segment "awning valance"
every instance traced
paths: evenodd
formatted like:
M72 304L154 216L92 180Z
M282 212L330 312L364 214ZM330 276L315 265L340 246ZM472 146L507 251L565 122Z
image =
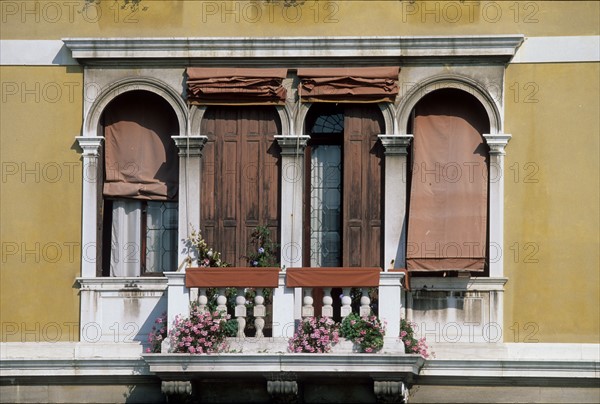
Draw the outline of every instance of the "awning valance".
M300 99L304 102L346 102L350 103L371 102L393 102L398 92L398 83L399 67L361 67L359 68L306 68L298 69L298 75L300 79L299 90Z
M250 68L187 68L187 82L188 102L197 105L262 105L285 104L286 90L283 86L283 80L287 75L287 69L282 68L272 69Z

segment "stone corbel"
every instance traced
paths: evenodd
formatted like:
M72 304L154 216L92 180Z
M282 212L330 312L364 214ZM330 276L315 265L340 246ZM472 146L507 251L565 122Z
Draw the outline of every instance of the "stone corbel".
M267 390L269 394L272 398L274 403L294 403L298 402L298 383L294 380L267 380Z
M190 381L162 381L161 389L163 393L168 396L173 395L185 394L190 395L192 394L192 385Z
M379 403L401 403L403 404L408 402L409 391L404 382L402 381L374 381L374 393Z

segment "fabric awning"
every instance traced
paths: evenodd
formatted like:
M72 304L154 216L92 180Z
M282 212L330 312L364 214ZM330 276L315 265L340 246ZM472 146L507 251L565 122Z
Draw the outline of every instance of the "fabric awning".
M286 90L283 86L283 80L287 75L287 69L281 68L268 69L254 68L187 68L187 87L188 103L198 105L268 105L285 104Z
M108 197L119 197L146 200L175 200L178 192L179 160L176 146L171 136L179 133L177 118L169 105L158 95L143 91L132 91L121 95L111 102L104 112L105 166L103 194Z
M475 98L458 90L439 90L430 94L420 101L415 110L410 201L408 220L407 255L407 268L412 271L483 271L486 263L487 237L488 150L482 135L490 128L485 111Z
M398 84L399 67L362 67L360 68L304 68L298 69L298 75L300 79L299 90L300 99L304 102L345 102L349 103L384 102L393 102L399 91Z

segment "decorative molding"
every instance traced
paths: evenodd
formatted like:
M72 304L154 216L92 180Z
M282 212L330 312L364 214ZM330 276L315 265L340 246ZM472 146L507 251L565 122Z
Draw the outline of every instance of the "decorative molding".
M275 139L280 147L282 156L293 156L302 155L310 137L305 135L293 136L282 136L276 135Z
M186 157L202 157L202 152L204 147L208 140L208 136L171 136L179 150L179 156Z
M387 157L387 155L407 155L407 150L414 136L412 134L400 135L387 135L381 134L377 136L381 141L385 149L384 153Z
M362 37L357 36L343 37L265 37L259 38L239 37L175 38L66 38L62 40L71 51L73 58L80 60L91 59L143 59L184 58L188 60L196 58L225 58L231 63L239 64L236 58L290 58L375 57L408 58L453 57L486 58L495 57L507 62L514 56L518 48L524 41L524 35L479 35L475 36L396 36Z
M164 394L169 395L183 394L192 395L192 385L190 381L162 381L161 385L161 389Z
M501 155L505 155L505 149L512 136L509 134L484 134L483 136L490 149L490 154Z
M105 137L97 136L90 137L86 136L77 136L76 139L78 143L82 150L82 154L84 158L87 157L98 157L99 155L100 148Z
M123 277L96 277L92 278L84 277L75 278L81 289L99 291L120 291L126 289L164 291L167 287L167 278L163 277L131 277L127 278Z
M476 277L471 278L465 277L441 278L443 277L412 277L410 281L412 291L424 290L433 291L503 291L508 278Z
M374 393L377 398L378 402L391 403L407 403L408 401L409 391L404 382L400 381L382 381L374 380Z

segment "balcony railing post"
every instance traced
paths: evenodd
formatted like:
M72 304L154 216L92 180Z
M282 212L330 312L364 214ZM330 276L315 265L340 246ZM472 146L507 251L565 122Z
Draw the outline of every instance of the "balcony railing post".
M314 315L314 308L313 303L314 301L312 295L312 288L305 287L303 290L304 298L303 296L302 317L303 319L307 317L313 317Z
M295 292L294 288L290 288L286 287L286 273L282 271L279 274L278 287L273 292L273 337L278 337L289 338L293 336L295 320L294 317L294 303Z
M263 331L265 324L266 308L264 305L265 298L262 295L262 288L256 288L256 294L254 300L255 304L253 310L253 314L255 318L254 323L256 331L255 336L256 338L260 338L264 337Z
M331 296L331 292L332 288L325 288L323 289L324 293L322 301L323 302L322 311L322 316L325 317L333 317L333 305L332 307L333 300Z
M201 314L209 310L207 306L208 305L207 288L198 288L198 310Z
M189 290L185 285L185 272L164 272L164 275L168 278L167 299L167 328L170 335L174 322L177 316L185 317L189 317L189 307L190 303ZM168 352L170 349L169 340L168 338L163 341L162 352Z
M360 299L361 306L360 307L359 313L361 317L366 317L370 315L371 313L371 309L370 305L371 301L369 296L369 292L368 288L363 288L361 289L362 295Z
M379 298L379 316L382 321L386 323L386 336L384 339L384 350L386 345L390 346L396 344L400 333L400 324L402 309L402 281L405 273L400 272L382 272L380 275Z
M225 289L223 288L218 288L217 293L217 305L216 310L224 314L225 316L227 313L227 308L226 303L227 305L227 299L225 295Z
M352 311L351 305L352 301L350 294L350 290L352 289L347 287L342 289L343 290L343 294L341 300L341 315L342 319L346 317L353 312Z
M244 294L244 290L239 288L238 293L236 299L235 316L237 319L238 325L237 338L245 338L245 331L247 310L245 305L246 301Z

